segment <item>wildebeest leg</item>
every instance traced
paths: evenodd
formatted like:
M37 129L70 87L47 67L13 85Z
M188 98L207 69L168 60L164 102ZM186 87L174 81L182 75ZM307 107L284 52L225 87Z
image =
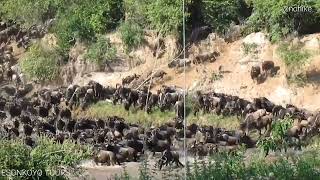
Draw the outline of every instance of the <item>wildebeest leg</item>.
M259 133L259 138L260 138L262 134L261 130L263 129L258 129Z
M116 105L118 100L116 97L114 97L112 102L113 102L114 105Z
M159 170L161 170L163 166L163 160L161 158L158 163L159 163Z
M116 163L117 161L118 165L122 165L121 164L118 158L116 158Z
M175 159L176 166L179 167L184 167L184 165L178 160L180 159Z
M134 162L137 162L138 156L137 158L137 154L134 154Z

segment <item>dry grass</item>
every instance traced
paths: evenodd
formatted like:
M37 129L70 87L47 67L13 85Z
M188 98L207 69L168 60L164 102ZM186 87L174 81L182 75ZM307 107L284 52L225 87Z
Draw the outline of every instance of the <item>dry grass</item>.
M159 125L169 121L173 119L175 115L175 113L171 111L162 112L158 109L154 110L152 113L148 114L144 111L131 107L129 111L126 111L122 105L114 105L111 103L101 101L89 107L89 109L85 111L81 111L77 110L75 111L76 117L98 118L105 119L109 116L116 116L123 117L127 122L132 123L136 123L144 126Z
M74 110L75 117L100 118L105 119L109 116L117 116L125 118L126 121L130 123L136 123L147 127L152 125L157 126L170 121L175 117L175 113L172 111L161 112L159 109L155 109L152 113L148 114L144 111L137 109L131 107L130 111L126 111L122 105L114 105L108 102L101 101L91 106L86 111ZM220 127L230 129L238 129L240 121L234 116L225 117L212 114L207 114L196 116L190 114L187 118L188 124L195 123L202 125L212 125L216 127Z

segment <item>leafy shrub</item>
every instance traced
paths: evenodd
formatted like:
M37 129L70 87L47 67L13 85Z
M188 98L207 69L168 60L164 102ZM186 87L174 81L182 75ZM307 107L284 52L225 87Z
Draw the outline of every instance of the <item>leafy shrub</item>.
M87 52L86 57L87 57L89 61L93 62L100 66L102 66L108 61L112 61L116 56L116 50L112 45L109 39L105 37L101 36L100 35L97 39L97 41L90 45Z
M301 67L307 62L306 60L312 55L307 51L301 49L300 45L293 45L291 46L287 43L283 43L278 47L277 52L288 68L288 71L286 75L289 84L294 83L292 84L296 84L299 86L305 86L308 80L306 74Z
M62 144L56 143L51 139L44 137L40 137L38 140L38 145L32 150L30 154L32 158L33 166L36 169L41 169L48 174L52 172L56 171L63 166L70 167L71 170L75 170L71 167L78 164L82 160L87 158L91 156L91 149L88 147L79 145L71 141L66 141ZM71 172L75 175L76 172Z
M241 151L235 153L231 153L221 152L217 153L212 156L207 163L204 162L200 163L196 161L188 174L187 179L191 180L202 179L244 179L242 180L251 179L316 179L319 175L319 159L311 158L311 156L301 155L296 157L292 157L292 161L279 157L275 162L271 163L266 159L258 156L252 155L252 159L247 160Z
M311 31L316 28L319 21L320 16L319 9L316 4L316 1L310 0L311 1L297 0L271 0L267 1L261 0L249 0L248 3L253 7L253 12L248 21L247 31L252 32L267 30L270 34L270 37L273 42L279 41L283 37L295 31L302 33L306 32ZM312 12L298 12L288 11L288 7L296 7L298 6L310 7L313 9Z
M290 117L286 117L282 120L278 120L273 122L271 129L271 134L270 136L259 140L257 144L259 148L265 152L267 154L271 151L282 150L284 149L285 151L288 147L289 143L287 137L287 133L290 127L292 127L293 121Z
M256 52L258 45L255 43L244 43L243 42L242 47L244 51L244 54L247 55L252 53L256 53Z
M240 6L239 1L229 0L209 0L207 1L202 1L201 6L201 8L202 14L204 18L204 22L214 28L215 31L219 33L224 33L229 27L232 21L233 22L237 22L240 17Z
M283 43L278 47L277 51L280 56L284 62L287 66L296 66L305 65L303 64L307 61L305 60L310 57L310 53L306 52L308 51L303 51L299 45L293 45L291 46L287 43Z
M149 28L153 29L162 34L162 35L171 34L176 34L179 32L179 28L182 26L183 20L182 22L183 17L182 6L182 0L157 0L155 1L149 1L146 5L146 18L149 24ZM191 0L187 0L186 5L190 4ZM186 13L187 18L191 14L187 13Z
M69 12L70 14L66 13L67 14L58 15L62 18L58 18L57 23L54 28L53 32L57 35L59 48L63 52L67 51L75 42L76 38L82 40L91 40L95 37L92 29L86 24L78 17L77 16L71 15L73 13ZM63 18L64 16L68 16L70 18Z
M21 21L24 25L29 26L34 25L32 24L42 23L45 18L45 17L52 8L51 4L52 0L48 0L38 1L36 2L32 0L5 0L0 2L0 12L4 13L3 14L3 17L7 19L12 19L16 20L21 23Z
M0 150L0 170L3 169L15 169L17 170L28 169L30 168L30 164L25 162L29 162L31 161L31 157L29 156L31 151L31 149L27 148L26 147L21 141L13 141L5 140L1 139L0 142L1 149Z
M134 22L127 21L123 23L122 23L119 28L120 36L123 43L124 43L126 52L129 52L140 45L142 43L143 37L143 31L142 27L138 24Z
M28 77L34 80L45 81L49 81L54 80L57 76L59 72L59 67L58 63L59 57L58 53L54 50L48 49L50 48L45 47L39 43L36 43L31 46L29 50L26 54L26 57L21 60L20 63L22 70Z
M148 0L138 0L140 1L132 0L124 0L124 5L123 5L125 13L125 20L128 21L132 21L139 24L144 27L147 25L146 19L146 15L147 9L146 11L147 5L146 7L147 3Z
M53 31L58 35L59 44L62 49L67 49L74 44L76 38L81 40L90 42L96 40L96 34L105 32L115 28L123 15L122 8L122 0L110 0L106 1L98 0L93 1L89 0L85 0L81 1L76 1L69 5L67 9L63 11L59 11L57 15L57 23Z
M0 142L1 149L0 150L0 170L32 170L35 172L34 177L19 177L19 178L24 179L32 179L36 178L45 179L49 179L56 175L55 178L60 179L67 179L67 175L72 171L74 176L79 171L73 167L78 164L82 160L87 158L91 156L91 149L85 146L78 145L70 141L65 141L64 144L55 143L54 141L48 138L44 137L40 137L37 141L37 146L33 149L27 146L20 140L7 140L1 139ZM57 174L62 167L67 168L69 172L61 171L60 170L61 174ZM18 180L18 177L13 178Z

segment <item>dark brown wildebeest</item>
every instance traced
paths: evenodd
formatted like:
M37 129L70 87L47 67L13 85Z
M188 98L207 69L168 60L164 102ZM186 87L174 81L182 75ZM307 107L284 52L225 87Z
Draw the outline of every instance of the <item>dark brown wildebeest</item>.
M261 73L261 68L258 66L252 66L251 69L250 73L252 81L253 80L254 80L258 78L258 77Z
M134 74L132 76L128 76L122 79L122 85L126 85L129 84L134 80L140 78L140 75Z
M262 71L263 71L267 72L272 70L275 66L273 61L263 61L262 64Z
M175 151L171 151L170 148L166 149L162 154L162 156L158 162L159 168L161 170L163 166L163 165L167 165L166 166L170 164L175 163L177 167L184 167L184 165L180 162L179 157L179 153Z
M98 163L110 165L114 166L117 162L120 166L120 162L117 159L115 153L114 153L110 151L101 150L93 156L94 162L95 162L97 166L98 164Z
M273 61L263 61L262 64L262 71L266 73L266 74L271 76L272 78L275 74L276 75L280 68L279 66L275 66L275 65Z
M210 53L202 54L197 56L192 60L193 64L200 64L206 62L211 62L211 63L215 61L217 56L219 56L219 53L217 52L212 52L214 53Z

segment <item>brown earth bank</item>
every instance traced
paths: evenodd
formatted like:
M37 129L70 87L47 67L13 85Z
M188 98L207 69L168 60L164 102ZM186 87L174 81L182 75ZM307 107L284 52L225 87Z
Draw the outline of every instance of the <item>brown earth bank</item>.
M189 50L190 58L199 54L215 51L220 53L215 62L196 65L193 64L189 67L187 67L185 77L182 69L174 69L168 68L167 64L175 57L171 54L180 54L171 52L156 60L148 48L142 47L133 53L137 59L143 59L144 63L131 69L123 68L121 72L105 73L107 72L91 72L83 76L77 76L72 83L82 85L92 80L94 80L104 85L115 85L120 82L125 77L134 73L139 74L146 78L149 73L159 70L164 70L167 74L162 80L154 82L154 86L152 86L152 90L158 89L162 85L174 85L181 88L185 87L191 90L212 90L234 95L250 100L253 98L263 96L280 105L291 104L314 111L319 110L320 105L320 101L314 101L320 99L319 82L319 71L320 55L319 45L320 34L313 34L302 38L298 41L304 43L304 49L312 51L312 56L308 59L308 63L303 67L312 80L312 82L303 87L299 87L288 83L286 76L287 69L277 52L278 45L269 43L264 33L253 33L244 38L231 43L227 43L222 39L211 33L208 38L193 46ZM250 77L250 70L253 65L260 65L264 61L274 61L276 66L280 66L280 70L275 77L269 78L262 84L257 85ZM245 55L243 48L243 43L253 43L257 44L256 52ZM213 77L219 73L219 66L222 70L222 75L217 80Z

